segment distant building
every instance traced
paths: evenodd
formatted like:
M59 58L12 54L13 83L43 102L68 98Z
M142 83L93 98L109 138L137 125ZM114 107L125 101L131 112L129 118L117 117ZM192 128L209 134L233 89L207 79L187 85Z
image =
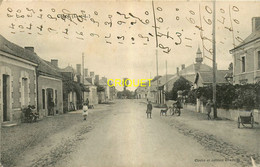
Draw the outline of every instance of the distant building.
M72 83L76 84L78 83L77 80L76 70L74 70L72 66L68 66L60 70L60 71L62 75L63 79L63 104L64 112L76 110L76 109L80 107L77 106L80 94L72 88Z
M95 77L94 72L90 72L90 75L88 75L88 71L86 68L85 71L84 76L85 74L84 80L85 78L84 83L84 85L88 90L89 88L89 92L85 92L84 95L84 100L88 99L90 104L93 105L98 104L98 100L97 87L95 84Z
M30 51L10 42L0 35L0 105L1 121L6 122L20 122L22 114L21 108L27 107L29 105L33 105L37 107L37 100L36 67L38 66L37 61L35 58L35 53Z
M207 86L212 84L213 82L213 68L205 64L203 64L203 59L201 51L199 47L196 53L195 61L196 62L186 67L183 63L180 70L177 66L177 70L176 74L171 77L165 85L167 85L168 86L164 86L163 91L167 87L169 92L170 91L171 91L174 85L174 84L181 76L189 81L193 87L195 89L199 87ZM227 84L229 83L225 76L231 72L228 70L217 70L216 73L216 83L219 84ZM197 111L199 112L201 109L201 104L199 99L197 99Z
M260 17L253 17L252 20L252 33L242 42L237 46L233 49L229 51L233 54L233 80L234 84L256 83L260 81Z

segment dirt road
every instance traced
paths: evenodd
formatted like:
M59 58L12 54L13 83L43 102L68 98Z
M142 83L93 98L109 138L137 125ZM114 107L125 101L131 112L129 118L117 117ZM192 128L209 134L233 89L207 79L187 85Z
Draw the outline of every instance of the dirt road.
M234 147L230 141L223 140L213 133L209 133L200 125L196 128L192 126L192 123L200 124L199 120L194 121L194 117L183 114L181 117L161 117L158 108L154 108L151 120L146 118L146 104L136 100L118 100L114 105L104 105L98 109L90 110L88 121L83 121L80 110L66 115L67 119L67 124L71 124L68 118L74 123L63 129L59 127L59 131L54 134L47 136L38 143L28 148L15 159L15 165L20 167L35 166L80 167L155 167L159 166L164 167L180 167L209 166L229 167L238 166L250 166L249 156L258 157L258 154L249 154L238 147Z

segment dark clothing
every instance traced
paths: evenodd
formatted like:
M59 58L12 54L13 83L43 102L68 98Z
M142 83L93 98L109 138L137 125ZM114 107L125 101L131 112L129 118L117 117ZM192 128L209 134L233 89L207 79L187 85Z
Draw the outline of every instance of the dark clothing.
M152 107L153 109L152 104L148 103L150 104L147 104L147 109L146 114L147 112L147 118L151 118L152 109Z
M147 104L147 112L151 112L152 110L152 104L148 103L150 104Z
M182 108L181 103L182 102L178 101L176 103L177 108L180 108L178 109Z

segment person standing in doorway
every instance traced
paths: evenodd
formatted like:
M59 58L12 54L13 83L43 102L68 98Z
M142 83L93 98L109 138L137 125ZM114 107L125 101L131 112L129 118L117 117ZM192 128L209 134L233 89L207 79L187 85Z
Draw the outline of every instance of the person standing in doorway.
M147 105L147 111L146 109L147 117L147 118L151 118L152 110L153 106L152 108L152 105L150 100Z

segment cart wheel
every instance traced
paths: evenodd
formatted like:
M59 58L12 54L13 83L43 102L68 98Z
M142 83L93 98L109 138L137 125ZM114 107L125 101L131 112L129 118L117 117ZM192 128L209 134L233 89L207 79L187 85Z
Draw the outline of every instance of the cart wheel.
M254 126L254 119L255 118L251 117L251 128L255 127Z
M240 117L238 117L238 128L240 128Z

